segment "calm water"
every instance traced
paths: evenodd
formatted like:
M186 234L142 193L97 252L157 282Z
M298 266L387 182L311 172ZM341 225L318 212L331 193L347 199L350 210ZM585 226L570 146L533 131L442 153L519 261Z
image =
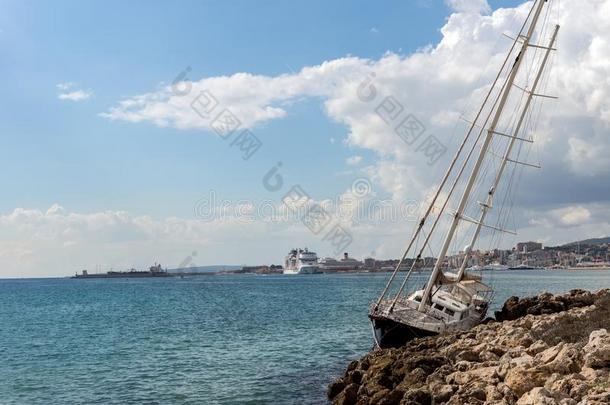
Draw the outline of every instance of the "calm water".
M349 361L359 357L372 347L370 327L366 317L368 305L384 285L387 274L276 276L212 276L186 279L98 280L45 279L33 280L0 280L0 404L114 403L273 404L325 404L324 390L329 381L341 372ZM610 272L524 272L487 273L487 281L496 286L498 306L510 295L531 295L542 291L561 292L574 288L597 289L610 286Z

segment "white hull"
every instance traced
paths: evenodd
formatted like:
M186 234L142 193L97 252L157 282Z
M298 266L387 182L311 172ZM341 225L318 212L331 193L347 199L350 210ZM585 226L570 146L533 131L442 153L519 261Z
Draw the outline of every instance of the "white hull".
M491 264L484 266L482 269L486 271L500 271L509 270L509 266L505 265L497 264Z
M297 269L284 269L283 274L288 275L299 275L314 274L318 274L322 273L322 272L318 266L301 266Z
M315 252L311 252L306 247L304 250L300 249L293 249L285 259L283 274L290 275L315 274L322 273L318 264L318 258Z

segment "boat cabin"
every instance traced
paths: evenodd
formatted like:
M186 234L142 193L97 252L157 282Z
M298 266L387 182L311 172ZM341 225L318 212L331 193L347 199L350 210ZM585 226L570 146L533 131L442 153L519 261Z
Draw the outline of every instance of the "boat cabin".
M430 309L429 313L434 316L447 322L462 320L467 314L468 310L468 306L454 299L448 291L439 290L433 296L432 294ZM423 295L423 290L420 290L413 293L408 299L418 304L421 302Z

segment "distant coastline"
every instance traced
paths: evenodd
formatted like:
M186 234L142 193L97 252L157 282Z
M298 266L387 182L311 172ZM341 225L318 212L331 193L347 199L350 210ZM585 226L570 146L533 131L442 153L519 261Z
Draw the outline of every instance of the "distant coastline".
M499 271L521 271L534 270L601 271L610 270L610 237L604 238L590 239L554 247L544 247L538 242L520 242L510 250L472 251L469 257L469 266L472 270L489 271L499 267L514 268ZM156 264L147 271L131 269L124 271L113 271L90 273L85 270L71 277L79 279L149 277L182 277L249 274L270 275L283 273L283 266L274 264L266 265L218 265L182 267L171 269L163 269ZM399 264L399 259L378 260L371 257L356 261L345 253L342 259L325 258L319 261L321 273L330 274L353 273L385 273L394 271ZM435 257L425 257L419 261L415 268L413 258L406 258L400 266L400 271L408 271L413 267L419 272L429 271L436 262ZM447 267L458 268L464 257L464 252L447 257Z

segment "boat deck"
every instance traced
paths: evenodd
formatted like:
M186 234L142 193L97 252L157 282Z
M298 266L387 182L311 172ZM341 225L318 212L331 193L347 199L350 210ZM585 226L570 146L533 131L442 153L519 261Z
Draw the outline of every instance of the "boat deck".
M405 303L397 303L391 313L389 309L391 302L382 302L376 312L371 312L371 318L380 320L387 319L396 322L414 327L436 332L440 331L445 325L445 321L439 317L436 317L429 313L423 313Z

